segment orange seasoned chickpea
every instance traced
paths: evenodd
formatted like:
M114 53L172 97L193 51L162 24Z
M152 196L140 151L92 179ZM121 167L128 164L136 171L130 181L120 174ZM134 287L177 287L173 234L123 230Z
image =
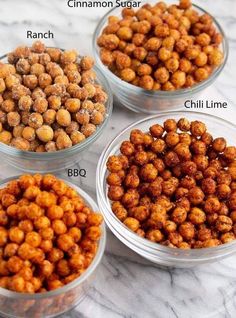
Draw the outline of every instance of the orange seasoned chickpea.
M52 205L48 208L47 213L47 217L52 220L55 219L60 219L62 218L64 213L63 209L59 206L55 205Z
M24 260L30 260L34 255L34 249L32 249L32 246L27 243L24 243L20 245L18 249L18 256L22 258Z
M33 231L33 224L31 220L24 220L20 221L18 225L20 230L21 230L25 233L27 233Z
M24 292L25 288L25 279L24 281L23 277L18 276L14 276L11 281L10 283L10 287L9 289L14 291L17 292Z
M56 220L53 220L52 225L52 229L53 229L55 234L58 235L65 234L67 232L67 228L65 224L62 220L58 219L54 219Z
M41 237L37 232L31 231L33 232L29 232L26 234L25 241L27 243L33 247L38 247L40 245L41 241Z
M57 240L57 244L58 246L61 250L66 252L73 246L74 242L73 237L68 234L62 234L61 236L60 234Z
M19 244L24 240L24 236L25 236L23 231L18 227L12 227L9 231L9 238L11 241L12 242Z

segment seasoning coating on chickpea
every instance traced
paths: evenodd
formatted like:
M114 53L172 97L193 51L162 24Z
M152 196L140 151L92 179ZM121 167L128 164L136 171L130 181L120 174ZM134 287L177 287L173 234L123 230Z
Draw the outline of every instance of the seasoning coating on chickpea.
M121 142L120 151L108 158L107 167L109 173L106 180L108 185L108 198L112 201L111 208L115 216L131 230L141 237L166 246L185 249L214 247L235 240L236 204L235 186L236 174L236 147L227 145L227 141L223 137L215 138L208 132L205 123L196 120L191 122L185 118L176 120L169 118L162 125L158 123L151 126L148 133L137 128L130 131L130 139Z
M101 226L103 219L101 215L93 212L91 208L85 205L83 198L63 181L52 175L42 176L38 174L34 176L24 174L17 180L10 181L0 192L0 203L1 207L0 214L0 244L1 248L0 259L0 287L18 292L37 293L59 288L80 276L90 265L96 254L99 240L102 234Z
M0 64L0 141L6 144L21 150L39 152L51 152L71 147L81 142L96 132L96 127L102 124L106 117L106 104L108 97L102 87L97 81L96 73L93 69L94 61L90 56L79 56L75 50L62 51L56 48L46 48L42 42L37 41L30 47L19 47L9 54L8 58L9 64ZM121 53L113 59L122 71L124 62L130 67L130 58L126 53ZM120 35L122 38L127 32L128 26L124 25ZM59 138L58 129L63 133ZM129 75L124 72L125 78Z
M121 79L131 84L147 90L157 90L172 91L191 87L200 82L206 80L217 67L223 63L224 56L220 48L222 40L222 36L217 30L212 19L206 14L201 15L193 8L190 0L179 0L179 5L168 5L162 2L153 5L149 4L144 4L137 10L127 8L127 15L120 17L108 17L108 24L105 26L97 40L101 61L112 72Z

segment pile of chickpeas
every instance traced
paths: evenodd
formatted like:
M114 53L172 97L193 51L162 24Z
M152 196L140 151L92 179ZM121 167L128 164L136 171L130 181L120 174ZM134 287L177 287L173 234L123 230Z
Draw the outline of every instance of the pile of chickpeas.
M8 55L8 64L0 62L0 141L21 150L39 152L51 152L64 149L80 143L96 132L96 127L104 121L106 112L105 104L107 100L107 94L100 85L96 84L96 74L92 68L95 63L90 56L78 57L78 53L74 50L63 51L57 48L46 48L42 42L36 41L31 47L21 46Z
M123 9L122 14L122 18L114 16L110 16L108 20L108 25L103 29L102 33L96 42L100 48L100 56L101 60L109 69L113 73L124 81L147 90L156 90L171 91L183 88L188 88L208 78L216 67L222 64L223 58L223 54L219 47L222 42L222 35L218 33L214 25L212 17L207 14L200 15L197 11L192 8L190 0L180 0L178 5L172 5L168 6L163 2L159 2L154 5L146 4L136 11L130 8Z
M92 211L85 203L83 199L76 191L61 180L52 175L23 175L19 179L9 182L7 186L0 190L0 286L16 292L33 293L41 293L59 288L79 277L88 268L96 253L101 232L100 226L103 220L101 215Z
M131 131L130 139L121 143L120 154L109 157L107 164L109 175L107 176L108 196L112 203L112 210L118 219L138 235L152 241L169 247L185 249L213 247L236 240L236 147L227 145L226 141L223 137L215 138L208 132L205 123L198 121L189 121L182 117L179 121L172 119L165 120L164 125L156 124L150 127L149 132L144 132L138 129Z

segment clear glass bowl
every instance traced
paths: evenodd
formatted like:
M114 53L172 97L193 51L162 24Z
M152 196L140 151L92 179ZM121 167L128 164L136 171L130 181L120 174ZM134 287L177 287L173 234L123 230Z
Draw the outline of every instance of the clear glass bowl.
M96 256L86 271L78 278L61 288L49 292L34 294L29 294L13 292L0 287L0 317L23 318L34 318L32 317L43 318L54 317L70 310L81 302L86 295L95 277L97 268L103 256L106 242L106 228L103 222L102 229L102 235L100 239ZM75 189L84 199L87 205L97 212L98 210L97 205L91 197L77 186L65 180L64 180L67 184ZM16 176L4 180L0 182L0 188L3 188L9 181L19 178Z
M215 137L224 137L230 146L235 144L236 125L217 117L197 112L187 112L175 111L173 112L164 112L157 115L146 118L134 123L121 132L104 150L100 158L97 168L96 180L97 198L99 207L102 212L106 223L114 234L127 246L142 256L157 264L162 265L176 267L189 267L201 264L215 262L228 256L236 252L236 240L230 243L224 244L217 247L200 249L186 250L170 248L150 241L137 235L126 227L115 215L112 211L109 199L107 195L107 186L106 181L107 173L106 162L110 156L120 153L119 149L122 141L129 140L129 136L132 129L139 129L143 131L148 131L149 127L157 123L162 125L166 119L171 118L178 120L184 117L191 121L196 120L203 121L207 126L209 132Z
M94 66L93 70L94 69L97 75L97 81L104 89L108 95L108 99L106 103L106 113L104 122L98 126L95 133L79 144L67 149L62 150L54 152L46 153L39 153L27 151L22 151L10 146L0 143L0 155L3 160L10 165L21 170L29 172L53 172L68 168L74 164L80 162L85 157L86 159L86 152L102 133L104 130L111 116L113 107L113 97L111 89L108 81L105 76L98 67ZM0 62L7 63L7 55L5 55L0 58Z
M106 77L108 79L117 102L131 110L137 112L141 112L151 114L155 114L161 111L175 110L181 108L186 100L190 98L193 99L197 98L207 87L213 84L224 68L228 58L228 42L223 30L214 17L213 18L214 24L219 33L221 33L223 37L223 42L221 46L221 49L224 54L224 59L222 64L214 70L210 77L204 81L190 88L182 89L174 91L149 91L133 85L122 80L111 72L101 61L99 53L100 49L97 44L97 38L101 35L102 31L107 24L108 18L110 16L116 16L121 17L122 8L113 8L101 19L96 28L93 37L93 53L95 57L96 64L102 71ZM196 5L193 5L193 8L202 14L208 13L203 9ZM173 4L174 0L166 0L166 4ZM157 3L157 0L151 0L147 3L152 4Z

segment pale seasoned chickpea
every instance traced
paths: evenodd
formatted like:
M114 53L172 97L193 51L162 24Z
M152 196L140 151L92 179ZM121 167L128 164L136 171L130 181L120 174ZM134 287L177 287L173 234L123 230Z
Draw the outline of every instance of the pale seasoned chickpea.
M71 133L70 137L73 145L75 145L85 140L86 138L84 134L78 131L75 131Z
M70 125L71 121L71 116L68 110L63 109L59 109L56 115L56 119L58 124L64 127L66 127Z
M22 131L22 137L28 141L32 141L35 140L35 130L31 127L24 127Z
M35 129L36 129L40 128L43 124L43 118L41 114L37 113L33 113L29 116L29 120L28 122L29 126Z
M61 97L54 95L52 95L48 97L49 108L50 108L54 110L58 110L60 108L61 104Z
M65 133L60 133L56 139L56 146L58 150L60 150L68 148L72 146L72 142L69 136Z
M0 131L0 142L1 142L8 145L11 143L12 138L12 134L10 132L6 131L2 131L1 133Z
M50 126L46 125L42 125L41 127L36 130L36 134L39 139L40 140L46 143L53 140L54 133L52 128Z

